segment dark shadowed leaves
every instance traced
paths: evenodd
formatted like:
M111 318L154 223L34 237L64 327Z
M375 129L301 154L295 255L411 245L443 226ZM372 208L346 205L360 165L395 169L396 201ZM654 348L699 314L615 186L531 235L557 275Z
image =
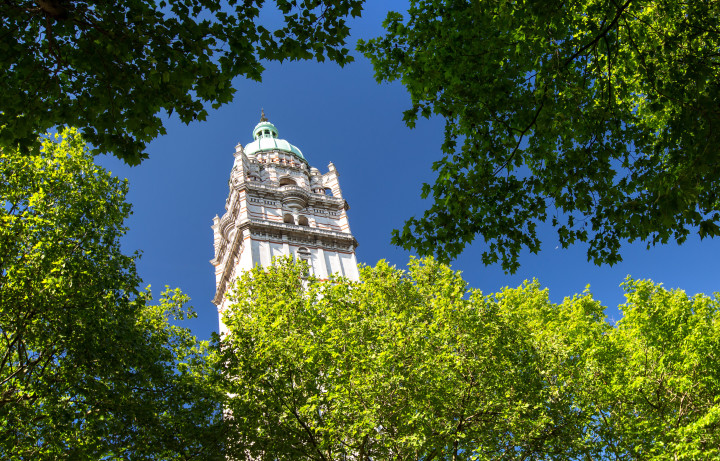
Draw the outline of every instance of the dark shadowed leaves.
M129 0L111 2L74 0L66 1L51 0L39 1L12 0L0 2L0 89L0 145L20 148L25 153L36 141L36 135L57 126L75 126L98 153L112 153L130 164L137 164L148 156L144 151L148 142L165 132L162 115L175 114L185 123L206 118L208 109L230 102L234 94L233 79L238 76L260 81L264 60L328 59L343 65L353 60L344 44L349 32L345 18L360 15L363 0L277 0L264 8L278 10L281 16L275 31L264 27L259 19L264 0L240 1L169 0L165 1Z
M709 238L720 234L720 160L720 3L713 1L644 0L563 2L527 0L523 1L412 0L407 14L390 13L385 21L387 35L359 44L359 48L373 61L378 81L400 80L410 93L412 106L403 116L411 128L418 117L444 117L446 125L442 156L434 165L437 176L435 184L422 189L434 201L422 217L409 219L403 229L393 233L393 242L423 255L434 254L446 261L455 257L478 236L484 241L482 260L487 264L500 262L506 271L515 272L522 248L536 253L541 245L536 226L550 219L563 248L580 241L588 243L587 258L598 264L613 264L621 260L621 243L639 240L651 245L673 240L682 243L692 231Z

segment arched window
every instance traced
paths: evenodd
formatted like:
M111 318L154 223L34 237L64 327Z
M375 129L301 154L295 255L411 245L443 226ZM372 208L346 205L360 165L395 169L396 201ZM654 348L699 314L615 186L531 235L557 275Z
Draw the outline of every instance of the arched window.
M293 215L289 213L285 213L283 221L284 223L295 224L295 221Z
M328 188L325 188L324 191L325 195L329 196L333 196L333 194L332 189Z
M297 250L297 259L305 262L308 267L308 272L304 275L308 276L314 274L313 270L311 254L307 248L302 247Z
M284 178L280 179L280 186L289 185L297 185L296 183L293 179L289 178Z
M299 216L298 220L298 224L301 226L309 226L309 222L307 217L305 216Z

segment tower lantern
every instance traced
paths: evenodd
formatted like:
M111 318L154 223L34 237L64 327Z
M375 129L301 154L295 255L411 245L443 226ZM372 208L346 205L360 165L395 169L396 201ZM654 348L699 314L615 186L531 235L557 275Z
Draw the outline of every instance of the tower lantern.
M226 292L230 282L245 271L257 265L268 266L276 256L290 256L305 260L314 276L324 278L336 273L355 280L359 278L355 250L358 244L350 231L347 213L349 207L342 195L335 166L330 163L328 172L323 174L316 168L310 167L299 148L280 138L276 127L268 120L263 111L260 121L252 131L253 141L244 147L240 144L236 145L229 184L230 188L225 207L226 211L222 217L216 216L213 221L215 255L211 262L215 268L216 292L213 301L221 312L228 307ZM220 327L221 334L226 332L221 320Z

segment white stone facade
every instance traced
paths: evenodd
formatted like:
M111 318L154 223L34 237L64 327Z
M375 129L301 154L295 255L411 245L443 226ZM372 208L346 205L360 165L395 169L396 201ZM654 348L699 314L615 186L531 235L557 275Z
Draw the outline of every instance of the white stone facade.
M215 268L216 291L213 303L217 305L220 313L227 307L226 288L240 273L257 265L268 266L275 257L290 256L307 261L313 275L319 278L326 278L333 272L354 280L359 278L355 253L358 243L351 234L347 215L348 205L342 196L336 168L330 163L328 172L322 175L317 168L310 168L299 149L280 139L262 139L277 138L277 129L263 118L254 131L255 141L244 148L237 144L229 184L230 188L223 217L214 217L213 223L215 256L211 262ZM226 328L220 319L220 334L226 333Z

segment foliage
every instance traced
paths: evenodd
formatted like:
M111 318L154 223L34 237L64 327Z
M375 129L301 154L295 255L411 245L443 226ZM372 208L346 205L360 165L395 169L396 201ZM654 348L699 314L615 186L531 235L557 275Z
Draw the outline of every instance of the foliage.
M135 257L121 254L119 239L124 233L123 221L131 209L125 201L126 184L95 165L77 131L68 130L52 139L42 139L42 150L28 156L7 148L0 149L0 291L0 459L185 459L193 457L212 459L220 446L220 413L205 357L207 348L185 329L172 324L194 313L182 307L188 299L177 290L166 290L158 305L153 305L149 291L137 291L141 282L135 270Z
M637 281L630 279L625 282L626 303L622 308L624 314L617 327L604 343L603 356L598 359L598 378L601 382L594 391L592 403L598 414L593 429L599 444L616 459L717 459L720 455L720 325L720 295L716 294L712 298L700 295L690 298L682 290L667 290L649 281Z
M421 218L410 218L401 231L394 231L393 242L424 255L435 254L445 261L454 258L479 234L484 240L483 260L487 265L501 260L504 270L516 271L520 249L540 250L537 224L550 220L563 247L578 242L589 242L587 257L598 264L620 262L621 242L641 240L649 246L674 240L681 244L692 231L702 238L720 235L720 161L720 3L709 0L628 0L624 1L586 0L573 2L470 0L411 0L407 17L391 11L385 20L386 36L359 43L359 49L372 59L378 81L400 80L410 93L413 106L403 114L406 122L412 128L419 116L445 118L443 157L432 165L437 174L435 185L423 184L422 197L432 196L434 202Z
M36 140L36 135L57 126L79 126L85 139L94 146L96 152L111 152L131 164L137 164L148 155L142 152L149 141L165 133L161 115L176 113L183 123L206 118L208 105L216 108L231 101L234 95L233 78L240 76L259 81L263 70L261 60L329 59L343 65L353 60L343 46L349 30L344 19L360 14L363 0L274 0L274 7L263 7L265 1L211 0L126 0L118 2L72 0L0 1L0 37L0 124L0 145L28 149ZM279 15L277 30L267 29L260 21L262 8L262 21Z
M244 275L238 283L236 305L223 317L231 333L223 340L228 390L234 427L227 432L244 435L230 448L233 457L258 458L270 453L281 459L469 459L478 455L489 457L515 452L536 453L557 436L546 428L557 427L558 433L571 433L578 427L576 414L556 426L558 414L566 414L570 399L549 384L540 372L563 367L570 354L560 360L553 354L533 347L534 340L516 325L548 306L547 295L534 284L506 292L502 301L484 297L478 292L469 292L461 276L436 263L412 261L406 274L382 263L361 269L362 284L340 279L328 281L302 280L303 267L285 263ZM598 305L583 300L581 309L592 312ZM531 302L518 305L517 299Z
M234 459L361 459L476 459L692 459L717 457L720 391L720 307L717 296L688 298L682 291L669 291L649 281L627 280L625 318L615 327L607 322L601 305L587 292L554 305L535 281L488 296L468 288L459 274L432 260L412 260L405 272L381 262L375 267L361 267L361 283L338 278L326 282L304 277L305 267L284 259L267 268L257 268L239 278L233 306L222 316L229 330L217 355L227 377L229 454Z

